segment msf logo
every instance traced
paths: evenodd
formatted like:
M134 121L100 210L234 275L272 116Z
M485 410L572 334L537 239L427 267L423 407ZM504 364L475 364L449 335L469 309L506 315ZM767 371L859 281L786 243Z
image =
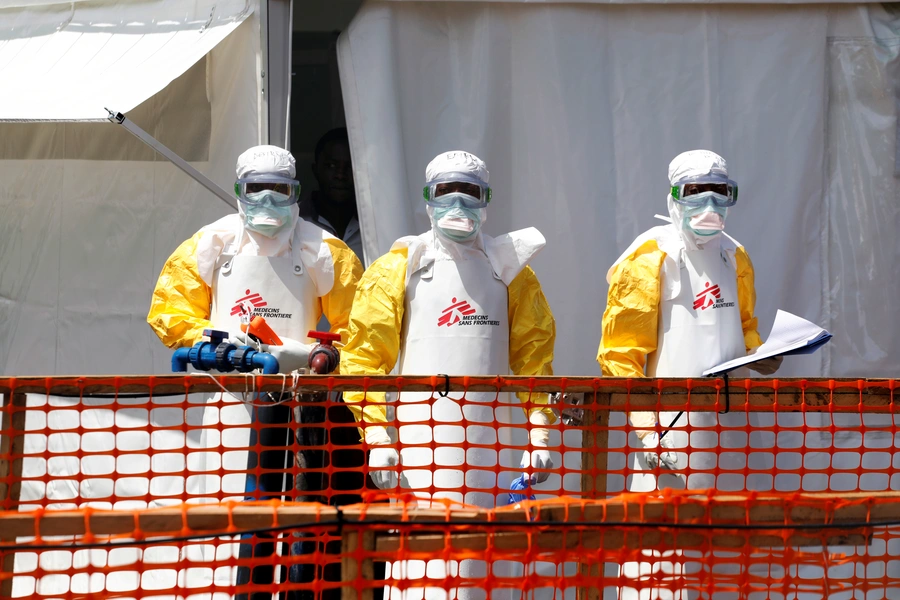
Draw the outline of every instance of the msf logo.
M476 311L467 300L458 301L455 297L451 299L452 304L448 308L444 309L438 319L438 327L445 325L449 327L461 321L463 317L475 314Z
M706 310L707 308L714 307L716 303L721 297L720 287L717 285L711 285L711 282L706 282L704 289L696 295L696 298L693 303L693 310Z
M250 314L257 308L266 307L267 303L259 293L251 293L251 290L247 289L245 296L237 300L230 313L231 316L236 316L242 314Z

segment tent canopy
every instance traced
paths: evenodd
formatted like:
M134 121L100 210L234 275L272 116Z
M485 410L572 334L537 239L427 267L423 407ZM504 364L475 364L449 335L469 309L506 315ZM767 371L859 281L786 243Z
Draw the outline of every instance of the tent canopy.
M162 345L145 322L153 287L166 258L198 229L228 213L225 204L120 127L106 121L105 105L122 112L225 189L234 182L235 160L240 153L264 139L261 129L260 26L256 2L218 1L143 0L139 2L85 2L0 9L0 70L11 83L0 97L0 118L76 119L99 118L102 122L0 122L0 210L5 216L0 222L0 372L12 375L48 373L141 373L169 371L171 351ZM101 83L114 91L114 97L98 93ZM19 92L38 95L32 107ZM74 77L76 57L84 78ZM69 43L75 57L64 51L62 40ZM54 92L40 99L39 88ZM85 352L85 348L103 348L102 352Z
M83 2L52 4L38 0L0 0L0 79L14 83L0 98L0 121L55 121L100 120L107 118L105 107L121 112L127 112L160 91L205 56L253 12L250 0L199 0L192 2L177 0L157 0L149 2Z

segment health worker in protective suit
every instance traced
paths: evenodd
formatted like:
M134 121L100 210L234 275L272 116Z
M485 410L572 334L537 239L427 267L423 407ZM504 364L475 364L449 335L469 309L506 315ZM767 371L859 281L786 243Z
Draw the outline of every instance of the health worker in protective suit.
M164 344L171 348L191 346L203 339L203 330L210 327L228 331L235 340L243 342L240 325L248 313L265 317L268 324L282 340L282 345L261 348L277 357L283 374L307 367L308 355L313 346L306 336L322 313L327 316L334 332L345 335L350 306L362 270L360 262L343 242L298 217L299 182L295 179L295 160L287 150L266 145L249 148L237 160L235 191L239 201L238 211L204 227L177 248L164 265L154 291L147 321Z
M680 153L669 165L670 192L667 201L671 223L653 228L639 236L607 272L608 302L602 321L602 337L597 358L605 377L700 377L705 369L752 352L761 344L755 313L754 269L745 248L724 232L726 217L738 198L738 185L728 177L725 159L705 149ZM738 448L746 436L746 415L690 412L690 425L695 428L738 427L735 431L693 430L687 439L688 413L675 420L679 413L632 412L629 416L635 431L628 445L643 449L630 456L632 472L626 485L630 491L652 491L666 487L698 489L716 488L715 468L739 470L743 464L735 451L732 458L720 457L715 448ZM750 367L765 376L776 372L781 357L754 362ZM627 577L650 576L650 563L625 563L624 572ZM632 589L622 589L622 598L650 599L650 589L643 589L638 597ZM678 571L672 564L656 563L653 568L662 567L663 572ZM671 598L671 592L654 589L654 597ZM688 465L687 447L708 449L691 451ZM736 459L734 466L724 463Z
M163 343L172 348L191 346L202 340L204 328L229 331L230 341L239 346L247 342L240 325L259 315L282 341L282 345L261 345L261 349L277 357L282 374L308 367L308 358L314 344L307 336L324 312L333 333L340 333L344 339L352 301L363 267L345 243L298 216L299 183L295 178L295 160L289 152L278 147L265 145L248 149L237 159L235 188L240 210L206 226L178 247L165 264L154 291L147 321ZM216 500L280 496L292 486L284 470L291 462L284 449L290 445L289 408L285 405L266 406L263 395L251 404L232 394L215 395L203 411L202 424L198 441L191 442L191 448L208 448L214 452L193 452L188 456L186 490L188 497ZM259 429L259 444L281 448L262 452L259 458L262 467L281 471L262 475L258 487L254 477L246 477L245 470L255 468L257 456L245 450L256 443L256 431L249 428L250 422L273 425ZM194 569L191 578L208 577L206 582L191 581L191 586L232 583L226 569L217 569L214 578L204 575L207 569ZM271 580L271 566L254 569L254 581ZM360 475L354 489L362 489L364 479ZM272 551L260 542L257 553ZM198 562L210 558L197 556Z
M494 238L481 232L492 196L485 162L468 152L454 151L440 154L426 166L424 196L431 229L420 235L401 238L363 274L351 312L349 340L342 352L341 369L343 374L364 375L396 373L403 374L494 375L551 375L556 323L535 274L528 264L546 242L537 229L529 228ZM520 394L519 400L531 403L528 419L516 401L501 393L496 409L497 394L469 392L455 396L402 392L391 409L399 426L393 438L385 426L387 420L384 394L347 392L345 402L367 401L365 406L352 406L370 450L369 473L378 486L388 489L398 487L412 491L422 505L430 506L432 499L447 499L490 508L508 496L510 483L524 472L536 482L546 481L553 466L548 446L550 424L556 419L546 394ZM388 568L393 579L422 579L455 575L476 578L485 577L486 562L469 560L458 562L429 561L397 561ZM412 586L402 594L398 588L390 589L391 598L448 598L447 590ZM479 590L459 587L458 598L484 597ZM398 455L397 439L403 446Z

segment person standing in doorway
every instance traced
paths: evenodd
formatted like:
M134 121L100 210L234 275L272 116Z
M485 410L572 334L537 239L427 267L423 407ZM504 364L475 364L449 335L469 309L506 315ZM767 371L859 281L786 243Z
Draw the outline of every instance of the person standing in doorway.
M313 223L345 242L362 262L363 258L362 242L357 210L355 191L349 142L346 128L337 128L329 131L320 138L316 145L314 159L311 167L319 188L302 201L300 207L300 217Z

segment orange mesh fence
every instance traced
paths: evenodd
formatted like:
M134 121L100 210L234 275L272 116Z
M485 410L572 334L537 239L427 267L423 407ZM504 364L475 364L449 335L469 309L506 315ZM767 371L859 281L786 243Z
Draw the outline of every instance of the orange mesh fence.
M851 498L841 501L815 496L776 494L741 494L717 498L676 491L657 497L629 494L609 500L544 500L505 509L483 509L446 504L426 509L408 499L380 507L367 504L337 508L311 504L245 503L121 511L94 510L5 513L0 520L8 536L19 535L18 542L0 545L5 553L15 551L23 572L17 575L16 587L23 590L56 587L56 596L141 597L225 597L282 593L321 598L344 591L359 599L385 593L400 597L433 596L436 589L456 597L499 597L521 589L537 597L598 597L602 591L620 598L641 591L697 597L727 596L767 598L864 596L868 593L893 598L900 583L884 573L883 545L898 536L898 498ZM325 530L341 538L341 546L334 555L319 552L274 554L265 560L239 555L240 542L259 542L264 534L287 543L299 534L309 535ZM287 574L329 565L343 568L343 577L290 578ZM275 573L273 581L249 583L238 581L241 568ZM376 576L377 567L386 564L387 577ZM71 534L64 538L43 532Z
M4 400L0 465L1 595L16 597L159 597L338 598L504 598L525 592L541 598L742 598L900 597L900 491L900 459L893 380L621 380L588 378L452 377L194 376L87 378L0 378ZM360 430L386 425L401 465L380 467L397 475L393 489L376 489ZM522 456L536 449L524 411L545 406L549 400L557 419L548 427L551 464L526 470L540 483L523 477ZM344 390L365 390L365 404L387 390L387 423L355 422L339 394ZM665 442L645 445L650 432Z

